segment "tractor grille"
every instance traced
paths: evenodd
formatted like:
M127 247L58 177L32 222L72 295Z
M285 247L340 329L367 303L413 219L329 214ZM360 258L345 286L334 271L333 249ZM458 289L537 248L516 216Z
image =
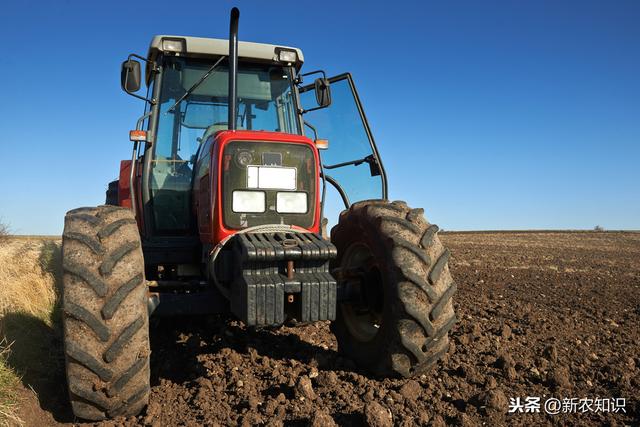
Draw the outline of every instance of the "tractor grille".
M267 224L281 224L294 225L304 228L313 227L317 206L317 175L314 154L312 148L304 144L275 142L251 141L231 141L224 149L222 163L222 178L223 218L226 228L240 229ZM299 202L291 209L282 209L290 201Z

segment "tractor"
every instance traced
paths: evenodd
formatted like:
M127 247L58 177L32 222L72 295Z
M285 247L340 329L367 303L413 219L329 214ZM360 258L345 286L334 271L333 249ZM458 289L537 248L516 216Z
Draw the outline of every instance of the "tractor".
M387 176L350 73L328 78L323 71L301 72L304 56L299 48L238 41L239 10L231 9L229 40L161 35L153 37L146 57L132 54L122 63L121 82L124 92L144 101L144 112L129 135L133 147L131 160L121 161L118 179L108 184L105 206L77 208L66 213L63 237L63 328L66 378L73 413L86 421L137 415L148 403L150 392L149 316L228 314L255 328L323 321L329 323L341 354L352 360L358 369L378 377L410 377L427 372L449 349L448 333L456 321L452 299L456 288L448 268L449 251L438 240L438 227L427 222L421 209L412 209L404 202L387 200Z

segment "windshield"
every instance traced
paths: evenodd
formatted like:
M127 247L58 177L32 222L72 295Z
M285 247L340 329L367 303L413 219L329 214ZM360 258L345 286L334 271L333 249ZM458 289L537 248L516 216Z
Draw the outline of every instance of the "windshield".
M218 131L227 129L228 105L228 69L226 58L214 69L212 73L175 107L171 108L187 91L195 85L212 66L213 61L182 58L166 58L163 65L158 124L150 177L151 198L156 232L168 234L180 233L191 228L191 202L192 174L196 153L200 144ZM289 69L281 66L266 64L248 64L240 62L238 72L238 96L237 129L274 131L299 134L299 129Z

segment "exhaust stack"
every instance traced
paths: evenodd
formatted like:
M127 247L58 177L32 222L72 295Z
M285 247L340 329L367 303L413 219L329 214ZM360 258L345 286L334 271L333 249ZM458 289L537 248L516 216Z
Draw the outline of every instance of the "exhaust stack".
M237 97L237 78L238 56L238 31L239 9L235 7L231 9L230 22L229 45L229 63L228 80L229 84L228 93L228 130L236 130L236 119Z

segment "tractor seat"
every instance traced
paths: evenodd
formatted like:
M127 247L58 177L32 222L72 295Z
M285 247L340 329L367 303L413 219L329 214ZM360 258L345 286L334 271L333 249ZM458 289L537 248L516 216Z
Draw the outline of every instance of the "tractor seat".
M206 141L209 137L213 135L217 132L219 131L223 131L228 129L228 125L227 122L216 122L208 127L205 131L202 137L202 138L198 141L202 143ZM241 127L237 127L237 130L243 130L245 129Z

